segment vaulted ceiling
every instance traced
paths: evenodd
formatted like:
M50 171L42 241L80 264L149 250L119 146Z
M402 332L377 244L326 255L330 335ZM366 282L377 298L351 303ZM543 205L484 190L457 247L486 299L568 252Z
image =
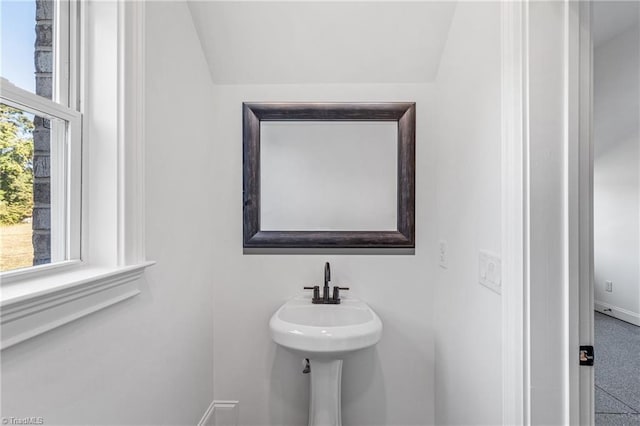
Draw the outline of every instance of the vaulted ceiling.
M189 7L215 84L338 83L420 83L434 81L455 8L455 2L449 1L357 1L353 2L323 1L189 1Z

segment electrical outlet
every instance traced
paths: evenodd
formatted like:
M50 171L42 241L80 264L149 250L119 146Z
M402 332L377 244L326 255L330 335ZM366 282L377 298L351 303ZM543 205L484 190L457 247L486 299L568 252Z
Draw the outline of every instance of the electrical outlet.
M438 260L439 258L439 266L445 269L449 268L448 267L448 259L447 246L447 242L441 240L439 243Z
M610 292L612 292L612 281L605 281L605 291Z
M501 294L501 261L500 257L485 251L480 251L479 256L479 283L499 294Z

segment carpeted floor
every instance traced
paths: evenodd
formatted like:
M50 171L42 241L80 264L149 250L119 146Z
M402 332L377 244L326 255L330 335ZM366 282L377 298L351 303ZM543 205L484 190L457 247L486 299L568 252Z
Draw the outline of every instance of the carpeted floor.
M640 426L640 327L625 322L596 312L595 317L595 407L596 417L595 422L597 426L611 425Z

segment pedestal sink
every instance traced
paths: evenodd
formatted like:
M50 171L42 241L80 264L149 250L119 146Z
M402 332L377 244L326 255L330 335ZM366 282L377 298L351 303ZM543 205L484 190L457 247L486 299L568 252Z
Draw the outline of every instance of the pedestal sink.
M311 384L309 418L309 426L341 426L341 385L342 359L345 354L375 345L381 338L382 324L375 312L365 303L357 299L346 297L342 299L340 304L312 304L310 297L296 297L286 302L275 312L270 321L271 338L279 345L299 353L305 358L309 359L311 370Z

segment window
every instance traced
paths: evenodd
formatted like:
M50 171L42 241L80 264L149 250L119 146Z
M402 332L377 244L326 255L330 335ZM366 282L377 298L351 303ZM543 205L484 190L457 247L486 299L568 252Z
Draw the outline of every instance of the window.
M25 127L13 130L22 149L32 137L34 149L39 143L38 134L34 135L36 123L48 130L50 180L48 187L51 230L51 263L0 272L0 348L5 348L139 294L138 283L146 267L154 264L145 260L144 245L144 2L59 0L33 0L36 7L40 4L53 8L52 29L51 48L42 50L51 55L51 99L37 94L34 86L19 83L16 77L5 73L6 58L2 58L0 89L0 104L12 118L5 120L7 124ZM38 191L39 159L27 155L22 167L33 172L34 192ZM2 54L7 40L4 35L8 7L15 3L2 1ZM35 77L48 77L42 73L36 73ZM42 205L34 202L34 209Z
M81 114L77 109L75 68L77 23L77 3L64 0L29 0L17 2L2 2L1 21L2 56L0 106L0 208L0 229L2 245L0 253L0 273L40 265L63 262L80 258L80 238Z

